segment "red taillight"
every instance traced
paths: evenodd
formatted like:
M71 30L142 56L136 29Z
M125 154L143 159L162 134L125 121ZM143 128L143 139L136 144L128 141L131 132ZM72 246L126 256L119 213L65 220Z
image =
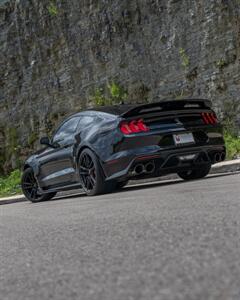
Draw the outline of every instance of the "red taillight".
M205 124L217 124L218 122L218 120L215 113L202 113L201 115L203 120Z
M138 120L134 120L129 122L125 122L121 123L120 128L121 132L125 134L126 135L128 135L141 132L146 132L150 130L146 125L142 119Z
M138 124L137 122L138 127L140 130L141 131L145 131L145 132L150 130L146 125L142 119L138 120Z
M128 123L122 123L120 127L121 132L125 134L131 134L131 131L129 127Z
M141 131L139 127L138 128L138 124L137 121L134 120L130 122L129 125L129 126L131 133L136 133Z

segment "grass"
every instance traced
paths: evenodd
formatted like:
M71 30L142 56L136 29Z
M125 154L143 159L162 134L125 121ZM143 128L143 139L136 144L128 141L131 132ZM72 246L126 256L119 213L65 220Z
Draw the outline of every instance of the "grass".
M226 145L227 153L227 159L233 159L240 155L240 138L237 136L225 131L224 137Z
M0 197L16 195L21 193L20 180L21 182L21 174L20 170L14 170L9 176L5 177L0 177Z

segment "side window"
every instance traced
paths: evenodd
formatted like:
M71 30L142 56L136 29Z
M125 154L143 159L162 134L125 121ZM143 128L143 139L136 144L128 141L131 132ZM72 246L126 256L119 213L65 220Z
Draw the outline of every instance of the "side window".
M79 118L77 117L75 117L67 121L58 129L53 138L53 142L58 142L64 140L65 138L70 136L74 134L77 128L79 122Z
M94 120L94 117L90 116L82 116L80 119L79 126L80 130L84 129L84 128L89 126L90 125L91 125Z

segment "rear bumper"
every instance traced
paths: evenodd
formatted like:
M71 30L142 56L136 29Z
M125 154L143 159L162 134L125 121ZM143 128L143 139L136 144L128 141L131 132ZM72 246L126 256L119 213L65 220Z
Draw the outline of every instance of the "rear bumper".
M154 177L191 169L197 168L201 165L208 164L213 164L217 162L215 159L216 154L220 154L219 161L223 161L225 159L226 151L224 143L219 145L209 145L198 147L196 146L184 148L177 148L169 150L160 150L153 146L142 149L127 151L124 156L104 163L103 165L106 177L106 180L114 180L139 179L149 177ZM153 162L155 167L154 172L148 173L145 172L140 175L135 175L134 170L135 166L140 163L144 165L149 162Z

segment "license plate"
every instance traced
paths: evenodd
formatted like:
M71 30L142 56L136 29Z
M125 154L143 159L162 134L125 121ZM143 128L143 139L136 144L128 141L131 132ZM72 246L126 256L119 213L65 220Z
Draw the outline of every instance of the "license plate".
M194 138L192 133L186 133L182 134L174 134L173 136L175 144L175 145L179 145L186 144L195 143Z

